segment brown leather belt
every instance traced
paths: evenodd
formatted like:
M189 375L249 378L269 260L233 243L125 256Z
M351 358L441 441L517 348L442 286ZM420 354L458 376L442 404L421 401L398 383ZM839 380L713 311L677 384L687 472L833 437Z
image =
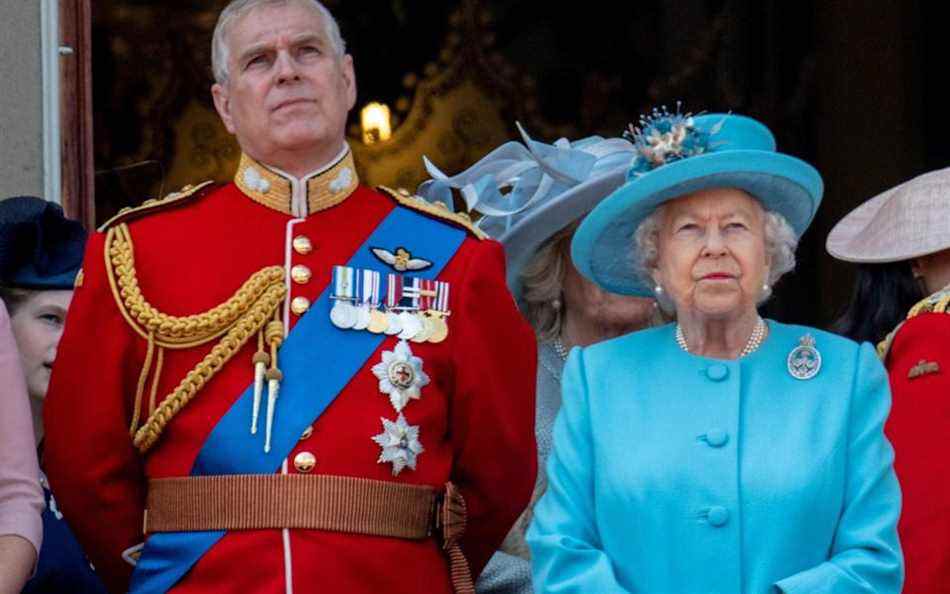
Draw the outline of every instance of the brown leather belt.
M437 534L449 558L453 587L457 594L474 594L474 587L468 565L458 543L465 529L466 509L464 499L451 482L441 491L425 485L409 485L351 477L323 475L224 475L219 476L154 479L149 481L145 533L232 530L279 529L287 528L321 530L412 539L422 539Z

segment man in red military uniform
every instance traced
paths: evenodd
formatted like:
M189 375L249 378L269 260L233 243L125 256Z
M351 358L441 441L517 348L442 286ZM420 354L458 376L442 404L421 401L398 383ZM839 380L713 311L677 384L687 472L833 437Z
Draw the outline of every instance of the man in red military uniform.
M945 214L950 203L950 168L922 174L869 200L847 215L834 229L828 239L829 252L840 259L869 264L906 262L926 298L911 307L906 317L877 347L888 371L893 403L885 430L895 449L895 468L903 495L902 512L898 528L907 571L903 594L950 593L950 458L944 436L950 431L950 221ZM890 286L874 286L875 309L883 313L894 309L899 291Z
M535 475L533 438L535 341L507 292L501 246L480 236L464 218L405 194L360 186L344 135L346 116L356 100L353 67L332 17L314 0L236 0L223 11L214 36L215 106L244 151L233 183L217 188L201 185L121 214L92 238L60 348L46 410L45 465L63 511L110 590L117 592L376 592L399 593L471 591L470 572L476 576L530 497Z

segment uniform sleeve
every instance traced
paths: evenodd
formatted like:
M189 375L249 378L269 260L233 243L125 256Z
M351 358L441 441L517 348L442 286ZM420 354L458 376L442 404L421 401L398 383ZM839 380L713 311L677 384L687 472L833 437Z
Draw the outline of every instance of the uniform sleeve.
M536 448L534 432L537 349L533 332L521 316L505 283L504 256L499 243L483 240L475 246L449 326L455 330L454 342L456 369L450 428L455 449L455 462L451 479L460 489L465 499L468 517L461 545L474 576L478 575L531 498L536 474Z
M555 422L553 433L554 447L547 465L548 489L535 507L533 521L526 537L532 553L532 569L536 593L582 594L596 592L602 594L621 594L627 592L617 581L611 561L603 551L594 515L593 438L589 421L588 402L589 397L582 349L574 348L564 368L562 407Z
M890 393L886 373L870 344L863 344L860 350L851 398L848 461L845 499L829 560L822 564L782 580L776 584L780 591L789 594L834 594L855 593L896 594L901 591L903 579L903 562L897 532L897 522L900 514L901 498L899 486L892 466L894 457L893 450L882 432L890 407Z
M44 505L43 495L39 483L39 472L27 391L7 312L0 301L0 384L2 388L0 395L0 536L15 535L30 541L38 554L42 539L42 523L41 516Z
M88 556L111 592L126 592L132 568L121 556L124 551L142 541L144 501L144 478L141 460L129 437L131 406L142 361L135 351L135 342L138 338L124 320L116 304L105 273L103 233L91 237L84 262L84 284L75 293L67 318L64 334L59 347L49 392L44 408L45 440L43 464L58 504Z

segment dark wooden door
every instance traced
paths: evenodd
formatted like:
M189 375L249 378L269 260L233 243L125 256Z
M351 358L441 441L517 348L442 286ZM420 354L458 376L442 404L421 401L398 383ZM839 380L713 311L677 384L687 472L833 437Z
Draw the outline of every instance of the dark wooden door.
M61 106L62 176L62 203L68 217L80 220L89 229L93 229L95 218L92 83L91 0L60 0Z

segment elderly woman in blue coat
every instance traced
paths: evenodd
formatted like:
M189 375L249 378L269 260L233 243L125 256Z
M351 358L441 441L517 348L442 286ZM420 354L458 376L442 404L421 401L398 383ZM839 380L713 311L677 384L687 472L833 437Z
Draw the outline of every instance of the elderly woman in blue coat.
M677 323L628 335L571 352L563 377L563 405L554 429L554 451L548 463L548 490L537 506L529 535L536 591L566 593L898 593L902 582L902 559L896 530L901 494L892 468L893 452L882 431L890 404L887 377L872 348L814 329L761 319L756 309L778 278L793 267L795 246L817 211L822 192L821 176L805 162L776 152L773 135L758 121L735 115L688 116L654 111L632 133L640 156L628 173L628 181L592 211L577 231L571 253L579 271L607 290L621 294L654 295L676 314Z

